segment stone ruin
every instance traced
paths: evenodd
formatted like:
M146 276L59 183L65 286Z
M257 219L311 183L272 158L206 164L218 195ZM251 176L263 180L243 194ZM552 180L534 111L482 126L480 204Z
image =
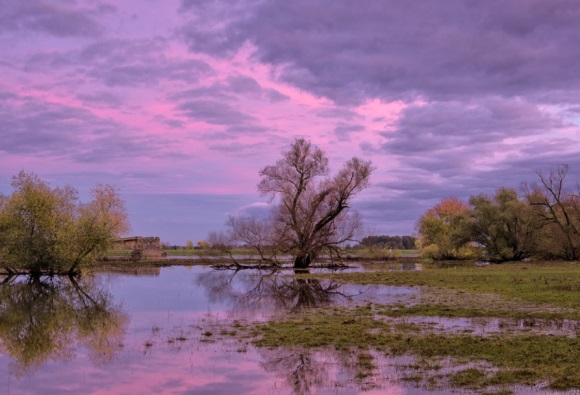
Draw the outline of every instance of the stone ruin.
M135 260L146 259L153 259L165 257L166 253L162 249L160 239L159 237L145 237L137 236L135 237L120 238L115 240L114 245L114 249L123 250L131 250L131 258Z

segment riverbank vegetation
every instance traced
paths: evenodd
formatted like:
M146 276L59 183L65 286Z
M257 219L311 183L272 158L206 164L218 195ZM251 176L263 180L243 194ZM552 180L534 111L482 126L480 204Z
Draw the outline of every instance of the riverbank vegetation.
M12 179L13 193L9 196L0 196L0 265L10 274L75 274L81 266L93 262L109 249L114 239L129 229L128 217L123 200L115 187L108 185L97 185L91 192L91 200L86 203L79 202L77 190L69 186L61 187L51 187L37 176L30 173L21 172Z
M578 260L580 256L580 189L572 190L566 186L567 165L551 170L548 174L538 171L539 183L523 184L521 196L513 188L500 187L493 196L482 194L470 196L468 204L454 197L444 199L421 216L417 224L423 256L435 259L482 258L493 261L520 260L531 257L546 259Z

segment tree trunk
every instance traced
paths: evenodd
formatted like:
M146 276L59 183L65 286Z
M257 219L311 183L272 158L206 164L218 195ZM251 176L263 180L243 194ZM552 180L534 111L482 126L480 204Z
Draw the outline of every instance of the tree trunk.
M308 268L312 260L312 258L311 254L303 252L300 252L296 257L294 263L294 268L302 268L300 269Z

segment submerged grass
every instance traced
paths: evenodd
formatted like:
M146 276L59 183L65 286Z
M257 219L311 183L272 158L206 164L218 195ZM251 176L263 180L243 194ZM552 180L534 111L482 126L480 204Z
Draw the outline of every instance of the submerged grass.
M384 320L385 316L391 317L418 316L523 318L553 320L580 320L580 264L565 262L542 262L538 263L517 263L476 267L473 263L445 266L425 265L422 271L381 271L354 273L316 274L316 276L346 283L425 287L419 300L391 305L372 304L348 308L326 308L291 316L284 320L253 324L249 334L256 346L269 348L286 347L329 348L340 350L358 350L365 353L369 367L374 365L368 358L369 351L378 351L390 356L412 355L420 362L409 375L403 375L402 380L428 385L442 380L447 386L494 393L511 393L511 386L530 386L544 385L553 390L580 390L580 337L540 334L533 331L508 332L480 335L465 333L433 333L416 324ZM446 370L442 368L442 360L452 360L456 368Z
M276 348L299 347L313 350L330 348L340 351L353 351L357 354L356 364L359 370L356 379L362 380L375 374L376 366L373 356L376 352L395 357L408 355L416 357L410 374L403 374L401 380L428 385L441 381L452 387L491 393L510 393L508 386L530 386L545 385L554 390L580 390L580 338L576 337L534 333L534 329L518 333L508 331L482 335L471 333L432 333L420 325L384 318L421 316L444 317L484 317L556 320L580 320L580 262L525 262L476 267L473 263L423 264L422 271L382 271L378 267L374 271L355 273L319 273L299 276L325 278L344 283L357 284L422 287L420 297L389 305L378 303L355 307L314 309L266 323L241 323L236 321L228 328L201 332L202 342L214 342L225 336L252 342L259 347ZM455 368L447 369L444 361L452 360Z
M488 386L509 385L533 385L539 382L546 382L551 389L580 389L580 339L561 336L539 335L493 335L489 336L426 334L408 327L386 323L365 312L364 308L355 310L332 309L305 316L255 325L251 333L257 346L270 348L299 346L308 348L329 347L339 350L359 349L364 350L378 350L390 356L413 355L432 362L426 365L438 366L437 359L452 358L459 364L467 364L482 361L492 365L494 369L465 370L448 374L448 381L451 386L484 388ZM425 380L429 375L426 368L413 374Z
M426 317L469 318L485 317L502 318L509 318L523 320L535 320L558 321L567 319L574 320L580 319L580 313L571 311L563 312L549 310L545 311L539 310L534 311L532 310L503 309L496 306L485 306L473 307L451 306L448 304L419 304L408 306L401 304L384 306L378 305L376 313L383 316L396 317L422 316Z

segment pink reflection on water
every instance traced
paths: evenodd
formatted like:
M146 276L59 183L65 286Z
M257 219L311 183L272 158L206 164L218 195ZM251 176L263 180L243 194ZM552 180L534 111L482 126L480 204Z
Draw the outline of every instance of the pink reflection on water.
M98 365L92 362L90 352L81 345L76 345L76 352L72 361L50 360L18 379L12 374L10 358L0 353L0 388L8 394L18 395L27 394L96 394L237 393L247 394L276 393L284 394L293 392L284 376L278 372L264 370L264 356L249 345L233 340L224 339L214 340L216 336L203 335L208 328L217 332L213 327L223 321L264 319L272 309L259 308L269 302L258 297L250 299L250 305L237 303L238 296L242 295L246 286L253 286L254 278L240 275L228 280L233 286L224 297L214 293L215 288L203 288L195 278L208 268L178 268L161 269L159 276L131 276L119 274L103 274L99 277L130 318L125 338L119 341L118 349L112 358ZM332 373L329 383L321 383L318 389L323 390L326 385L331 386L337 374ZM315 362L333 365L332 371L338 371L337 361L322 362L315 358ZM353 386L347 385L341 393L353 393Z
M222 345L214 344L203 345L189 340L179 344L170 344L164 335L148 348L143 344L151 338L148 333L134 333L111 364L104 366L96 366L90 363L86 352L79 352L75 360L69 363L56 363L51 361L31 374L18 380L9 376L9 363L4 356L0 357L2 383L6 383L6 393L15 395L30 394L151 394L184 393L269 393L281 384L277 378L267 374L262 370L259 364L260 356L254 351L248 348L244 353L223 349Z
M443 391L429 391L400 384L402 375L396 366L409 364L371 351L375 367L371 375L359 377L360 367L356 363L358 353L328 349L256 349L246 341L220 333L221 324L238 320L242 323L266 318L284 310L258 293L243 303L236 302L249 289L255 288L255 277L248 273L226 278L226 282L207 274L212 269L201 267L162 268L157 276L133 276L114 274L100 275L114 299L131 318L125 336L112 358L96 364L89 350L79 345L72 361L51 360L20 378L15 377L10 360L0 344L0 393L11 395L43 394L47 395L98 394L294 394L426 394L447 393ZM417 291L401 287L370 287L362 293L356 286L346 286L340 290L348 294L358 295L355 303L370 302L396 303L402 299L413 297ZM438 325L445 331L477 325L476 321L439 319ZM430 323L438 319L427 317L409 317L398 320L410 323ZM230 283L224 296L216 293ZM314 283L315 288L322 284Z

